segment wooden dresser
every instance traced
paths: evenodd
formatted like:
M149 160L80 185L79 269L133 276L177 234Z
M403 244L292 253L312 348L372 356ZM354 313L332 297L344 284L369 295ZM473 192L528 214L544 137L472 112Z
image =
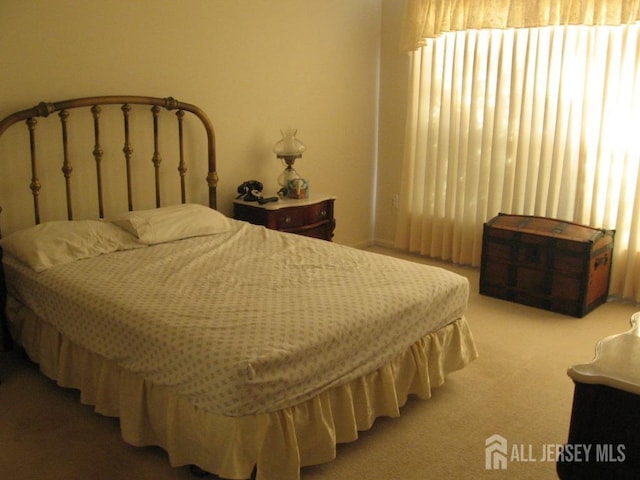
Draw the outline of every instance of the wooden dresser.
M480 293L491 296L574 316L581 317L606 301L608 294L614 236L614 232L544 217L501 214L484 224L480 278Z
M566 372L575 384L568 439L564 447L568 454L559 456L557 460L557 473L562 480L583 479L636 479L640 477L640 312L633 314L631 321L632 328L626 332L606 337L597 343L593 362L571 366ZM570 454L577 451L583 453L578 457Z
M280 199L276 202L266 203L262 205L256 202L250 202L239 199L234 200L234 218L276 230L293 233L326 240L331 240L335 229L334 206L335 197L331 196L312 194L306 199Z

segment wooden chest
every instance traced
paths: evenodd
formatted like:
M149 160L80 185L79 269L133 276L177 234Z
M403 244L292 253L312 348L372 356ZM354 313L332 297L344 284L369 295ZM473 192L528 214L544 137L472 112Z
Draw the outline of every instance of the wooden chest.
M581 317L606 301L608 294L614 236L615 232L542 217L500 214L484 224L480 281L480 293L486 295L574 316Z

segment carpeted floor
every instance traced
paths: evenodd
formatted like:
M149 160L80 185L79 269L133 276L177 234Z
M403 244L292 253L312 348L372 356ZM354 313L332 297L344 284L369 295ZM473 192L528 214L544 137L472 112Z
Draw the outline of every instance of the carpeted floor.
M446 384L435 391L430 401L410 399L398 419L380 418L369 432L363 432L357 442L339 446L337 459L329 464L305 468L302 472L302 480L325 480L532 479L539 480L556 478L554 462L544 461L541 457L546 446L564 443L567 436L574 387L565 370L572 364L589 362L593 358L595 342L603 337L628 330L630 317L640 306L616 302L606 303L581 320L478 295L478 270L455 266L375 248L377 252L394 254L451 269L469 278L472 292L467 316L481 356L464 370L451 374ZM34 480L83 479L194 479L187 468L171 468L163 451L155 448L134 448L121 441L117 420L96 415L89 406L80 405L78 392L57 387L16 351L0 355L0 478L18 478ZM520 458L509 462L506 470L486 470L485 465L485 439L494 434L502 435L509 443L522 445Z

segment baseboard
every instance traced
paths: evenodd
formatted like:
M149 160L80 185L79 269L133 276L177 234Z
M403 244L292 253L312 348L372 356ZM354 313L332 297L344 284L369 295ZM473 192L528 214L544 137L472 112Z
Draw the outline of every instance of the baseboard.
M378 246L386 248L394 249L396 248L394 242L390 240L378 239L374 239L372 245L370 246Z

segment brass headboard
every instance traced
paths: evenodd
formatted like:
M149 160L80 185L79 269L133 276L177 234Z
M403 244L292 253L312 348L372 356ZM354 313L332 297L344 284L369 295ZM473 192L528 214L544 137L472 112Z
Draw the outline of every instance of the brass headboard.
M91 153L95 159L98 199L99 217L104 218L104 207L101 165L103 152L100 140L100 116L103 105L121 105L124 128L124 145L122 149L126 166L127 197L129 210L133 210L132 180L130 163L133 147L129 122L131 105L150 105L153 122L153 155L152 160L155 171L155 195L156 207L160 207L160 190L159 171L161 159L158 137L158 118L162 108L176 111L179 145L179 161L178 168L182 203L186 202L186 192L185 179L187 168L184 156L183 121L186 111L194 114L205 128L207 139L208 173L206 178L209 194L209 207L216 208L216 191L218 179L216 169L215 136L213 126L205 112L195 105L181 102L171 97L163 98L140 96L94 96L50 103L42 102L31 108L13 113L0 121L0 137L11 125L25 120L29 131L31 166L31 182L29 186L32 192L36 225L40 222L40 212L39 197L41 186L38 174L38 161L36 143L37 117L47 117L51 114L57 112L61 122L63 157L62 171L65 181L67 216L69 220L73 220L73 205L71 193L71 183L73 168L68 150L67 123L71 109L88 107L93 117L94 147Z

